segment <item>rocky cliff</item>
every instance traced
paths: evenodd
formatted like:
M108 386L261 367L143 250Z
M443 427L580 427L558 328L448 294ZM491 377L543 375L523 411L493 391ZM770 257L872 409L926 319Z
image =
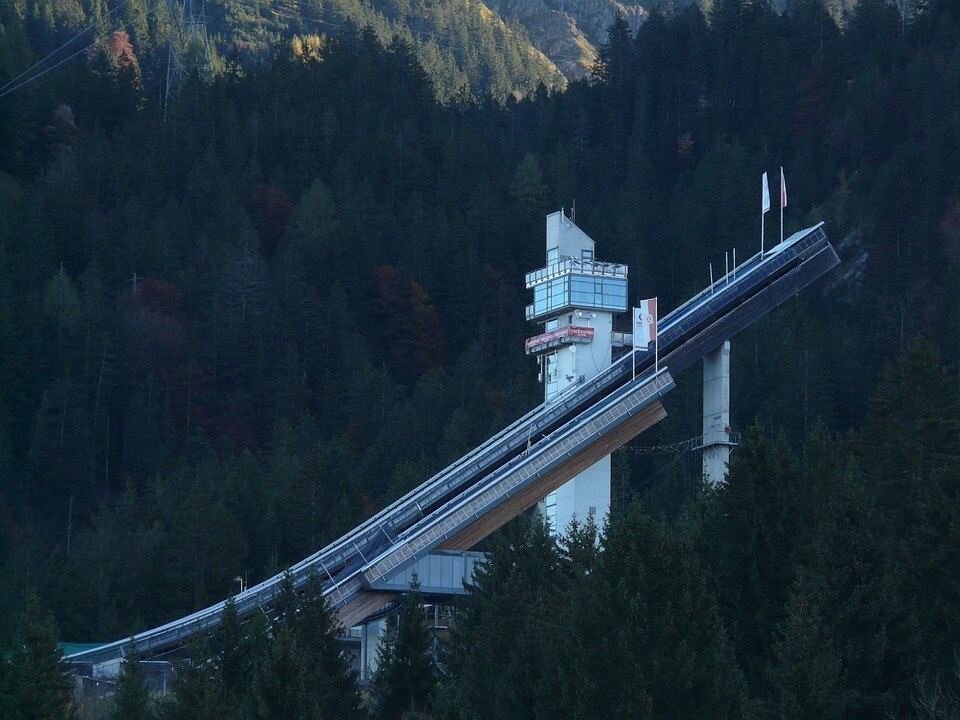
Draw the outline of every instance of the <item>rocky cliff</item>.
M615 0L489 0L488 6L505 20L516 19L524 26L533 44L541 51L570 79L581 78L588 75L597 53L597 49L606 38L608 28L619 11L634 31L642 21L647 11L637 3L622 3Z

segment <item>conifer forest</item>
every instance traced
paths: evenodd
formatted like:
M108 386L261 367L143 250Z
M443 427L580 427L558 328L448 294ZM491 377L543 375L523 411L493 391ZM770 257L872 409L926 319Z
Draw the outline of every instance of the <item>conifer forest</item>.
M639 25L617 16L585 77L564 76L517 25L468 0L314 3L210 0L212 72L187 74L165 98L170 16L144 0L0 0L0 717L13 720L526 719L958 720L960 715L960 8L959 0L786 0L713 0L645 6ZM524 273L544 265L544 216L575 204L577 225L597 241L598 259L630 265L630 302L655 295L666 312L708 284L734 246L743 259L759 249L760 174L783 167L789 188L785 234L823 222L843 262L829 275L732 340L732 424L744 436L719 487L704 484L698 453L659 451L702 432L700 365L677 378L666 420L614 453L611 517L575 523L556 539L536 514L516 519L477 548L491 553L452 612L451 631L435 638L415 586L390 620L375 678L360 684L337 638L342 631L316 580L301 593L286 585L273 615L243 623L229 610L215 642L197 641L163 695L148 691L140 665L127 661L110 697L97 705L78 701L58 643L117 640L219 602L312 554L542 402L536 362L524 354L524 339L541 331L524 319ZM25 72L64 45L49 73ZM776 198L766 223L768 244L779 234Z

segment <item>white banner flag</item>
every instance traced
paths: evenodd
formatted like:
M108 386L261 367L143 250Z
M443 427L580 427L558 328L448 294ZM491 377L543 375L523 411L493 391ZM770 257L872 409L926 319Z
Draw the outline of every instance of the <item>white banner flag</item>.
M769 211L771 206L768 182L768 176L766 172L764 172L762 178L762 212L765 213Z
M649 350L650 344L656 342L657 330L657 298L651 298L640 301L640 307L634 309L633 346L635 350Z

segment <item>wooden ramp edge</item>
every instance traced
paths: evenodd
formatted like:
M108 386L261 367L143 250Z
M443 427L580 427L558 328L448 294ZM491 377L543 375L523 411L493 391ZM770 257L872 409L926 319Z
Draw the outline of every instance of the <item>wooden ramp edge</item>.
M574 455L566 462L546 474L538 480L509 498L473 523L439 545L439 549L460 551L467 550L518 515L532 507L545 496L666 417L666 411L660 401L656 401ZM344 628L353 627L397 597L397 593L366 590L362 592L336 611Z
M439 549L464 551L469 549L522 512L532 507L549 493L555 490L571 479L667 416L667 412L658 400L574 455L567 462L552 470L538 480L507 499L496 508L439 545Z
M346 630L359 624L365 619L397 597L398 593L365 591L336 611L340 622Z

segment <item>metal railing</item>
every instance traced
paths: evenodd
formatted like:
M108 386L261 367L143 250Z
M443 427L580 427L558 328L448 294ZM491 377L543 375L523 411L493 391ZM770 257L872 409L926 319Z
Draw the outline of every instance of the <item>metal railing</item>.
M394 538L405 534L425 517L450 508L504 472L512 472L524 446L537 447L544 437L562 429L582 412L622 400L612 392L629 381L634 365L639 376L653 366L653 351L633 350L588 382L573 385L556 398L537 407L422 484L345 535L288 569L297 588L314 572L326 583L325 592L338 607L366 589L360 572L383 553L401 553ZM721 279L661 319L660 348L661 363L676 373L840 262L819 225L799 233L762 255L755 256L739 267L736 274ZM142 655L183 643L186 638L218 627L225 603L220 603L130 638L69 656L71 662L97 662L121 656L132 639ZM271 608L283 577L283 573L255 585L233 599L241 616Z
M627 278L628 274L628 266L622 264L602 262L595 260L584 260L571 257L566 257L557 262L536 270L526 273L525 278L526 289L529 289L538 284L554 278L569 274L580 274L592 276Z

